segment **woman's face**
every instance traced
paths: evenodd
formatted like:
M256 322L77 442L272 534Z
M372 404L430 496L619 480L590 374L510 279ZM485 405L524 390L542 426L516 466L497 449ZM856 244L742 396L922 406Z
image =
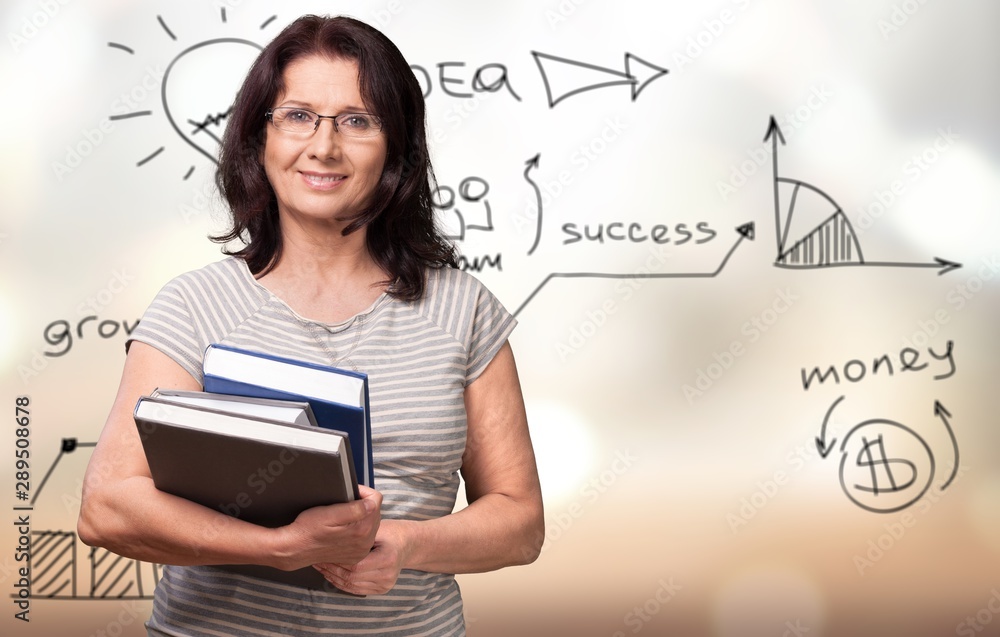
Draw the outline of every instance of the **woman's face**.
M276 196L281 221L312 225L318 221L338 228L367 204L380 178L386 158L386 138L383 132L368 138L346 137L335 131L332 120L322 118L314 133L287 132L267 125L264 152L264 169ZM304 108L321 115L369 112L360 94L357 65L352 61L316 55L293 60L284 70L285 91L279 95L272 107L291 106Z

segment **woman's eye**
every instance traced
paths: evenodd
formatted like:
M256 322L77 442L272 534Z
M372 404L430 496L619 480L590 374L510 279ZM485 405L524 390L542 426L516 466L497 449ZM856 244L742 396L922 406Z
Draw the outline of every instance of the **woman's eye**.
M353 129L360 130L368 129L371 125L371 121L368 116L359 114L346 115L341 124Z
M285 119L290 122L295 123L306 123L312 120L312 116L308 111L300 110L291 110L286 114Z

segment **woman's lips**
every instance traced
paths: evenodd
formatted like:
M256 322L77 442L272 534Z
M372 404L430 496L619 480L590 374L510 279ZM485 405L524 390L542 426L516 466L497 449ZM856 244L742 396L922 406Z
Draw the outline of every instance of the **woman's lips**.
M304 172L301 174L307 186L313 189L320 190L328 190L336 188L347 178L346 175L334 174L306 173Z

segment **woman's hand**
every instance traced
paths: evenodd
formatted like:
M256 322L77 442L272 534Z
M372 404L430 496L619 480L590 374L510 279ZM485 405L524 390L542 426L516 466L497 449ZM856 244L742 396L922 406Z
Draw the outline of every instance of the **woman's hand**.
M328 581L342 591L356 595L382 595L392 589L406 563L409 552L407 525L413 523L397 520L384 520L380 526L370 553L357 563L350 565L326 562L314 564L314 568L320 571Z
M280 529L282 534L281 549L276 557L278 567L289 571L320 562L333 562L349 565L355 564L367 557L376 543L381 520L380 515L382 496L379 492L359 484L361 499L350 503L314 507L301 512L292 523Z

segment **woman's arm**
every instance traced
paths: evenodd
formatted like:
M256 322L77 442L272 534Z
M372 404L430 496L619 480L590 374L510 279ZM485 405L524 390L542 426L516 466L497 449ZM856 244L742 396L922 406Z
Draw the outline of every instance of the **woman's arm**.
M163 564L193 565L197 564L256 563L289 570L318 562L342 559L352 564L369 553L379 524L381 495L366 489L361 501L306 510L291 525L271 529L238 520L213 509L158 491L154 486L132 415L137 399L158 388L201 390L196 380L165 354L143 343L133 342L128 353L119 392L85 475L78 533L84 544L103 547L127 557Z
M483 372L465 391L468 428L467 446L463 459L462 473L465 480L469 506L458 512L428 521L383 520L372 553L356 565L321 564L316 566L338 589L357 594L383 594L393 587L401 568L443 573L483 572L534 561L539 554L544 536L543 506L534 455L530 440L524 406L513 355L509 344L505 344Z

